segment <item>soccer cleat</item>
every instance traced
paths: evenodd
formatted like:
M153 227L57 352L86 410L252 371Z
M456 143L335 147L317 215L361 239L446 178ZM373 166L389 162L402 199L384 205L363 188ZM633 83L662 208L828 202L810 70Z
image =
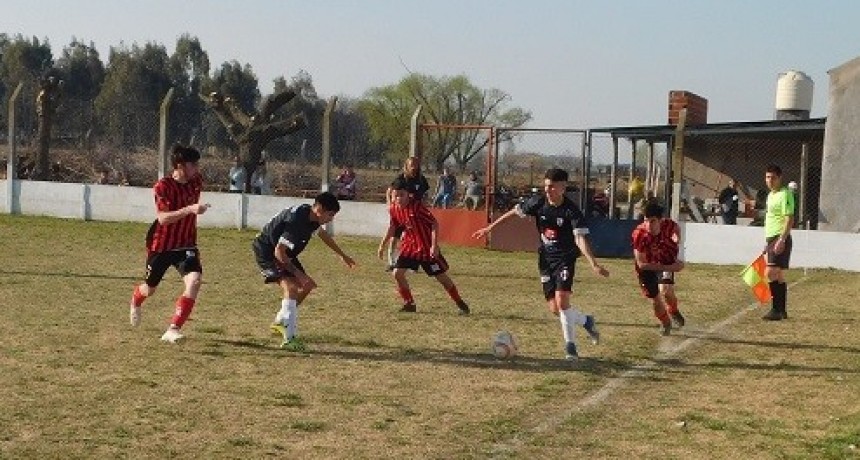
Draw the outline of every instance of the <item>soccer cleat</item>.
M593 315L587 315L585 322L583 325L589 336L592 344L597 345L599 344L600 334L596 327L596 324Z
M463 301L462 300L456 303L459 310L459 314L464 316L470 314L470 309L468 305Z
M169 327L166 332L162 335L161 340L162 341L170 343L176 343L184 339L184 335L180 331L179 329L173 327Z
M403 305L399 311L409 313L413 313L417 311L417 308L414 302L408 302Z
M685 320L684 316L679 312L681 311L677 311L671 314L671 318L674 323L674 327L680 328L684 326L685 324Z
M573 342L567 342L565 348L565 356L566 360L575 361L579 359L575 343Z
M134 304L130 304L129 315L130 319L130 323L132 327L136 327L140 325L141 322L142 308L141 306L135 306Z
M281 345L281 349L294 352L301 352L306 351L306 346L301 340L296 337L289 340L284 340Z
M388 272L392 272L394 268L394 265L392 264L388 264L386 267L385 271Z
M666 323L662 323L660 327L660 334L663 336L669 336L671 332L672 328L672 324L671 321L667 321Z
M763 320L772 321L777 321L787 319L787 314L772 308L769 312L762 317Z
M273 335L284 337L286 340L287 333L286 328L287 327L280 323L272 323L269 328Z

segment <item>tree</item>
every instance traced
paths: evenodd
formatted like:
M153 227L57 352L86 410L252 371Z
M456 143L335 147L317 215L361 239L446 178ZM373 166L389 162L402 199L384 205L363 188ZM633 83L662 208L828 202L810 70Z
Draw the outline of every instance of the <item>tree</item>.
M105 69L93 42L88 45L73 38L70 44L64 48L56 64L60 77L64 81L63 102L58 109L56 122L60 136L75 139L80 143L92 141L91 136L95 122L95 100L105 79Z
M246 177L245 191L250 192L250 179L260 160L262 151L269 142L302 129L306 125L303 117L299 115L288 118L275 116L279 110L298 95L295 91L288 89L280 92L276 92L265 98L258 111L240 106L241 100L234 97L232 93L222 93L214 90L205 96L201 95L201 99L206 101L239 149L239 157L247 172ZM238 64L231 66L226 70L235 69ZM255 84L254 91L259 95Z
M369 89L359 106L369 122L372 139L385 147L390 154L401 158L408 147L409 125L412 113L418 105L422 106L425 120L437 124L464 124L512 128L521 127L531 119L531 113L518 107L506 108L512 97L500 89L481 89L472 84L466 76L436 77L419 74L410 74L397 84ZM489 141L479 130L450 129L429 130L424 151L427 161L433 163L438 171L449 158L463 168L477 155L486 148Z
M96 100L96 111L99 121L99 125L108 139L115 144L128 148L143 146L156 147L158 137L158 113L163 98L172 85L168 69L168 57L163 45L148 43L142 47L135 44L130 47L111 47L105 80Z
M37 117L36 110L36 98L40 89L40 82L53 66L53 57L50 45L47 40L41 41L35 37L27 39L20 35L10 38L3 34L0 38L0 80L10 93L19 83L23 83L22 91L19 97L20 104L17 119L17 128L21 139L26 141L36 130ZM7 113L8 95L2 99L2 106L3 114Z
M177 41L175 50L169 59L169 74L172 85L175 90L170 110L170 137L186 144L191 144L198 140L203 141L204 130L202 124L206 112L204 103L198 96L203 88L209 81L210 65L208 55L203 49L198 38L183 33Z

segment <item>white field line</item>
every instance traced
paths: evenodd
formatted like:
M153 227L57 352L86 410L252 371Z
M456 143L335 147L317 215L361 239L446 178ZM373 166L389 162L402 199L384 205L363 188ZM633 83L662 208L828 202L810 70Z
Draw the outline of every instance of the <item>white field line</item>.
M533 436L549 432L559 427L563 422L579 412L598 406L618 390L624 387L630 380L639 378L660 366L660 361L673 358L700 342L702 336L713 336L740 320L744 315L761 307L755 303L737 311L724 319L714 324L702 334L701 331L696 331L701 335L694 337L689 337L673 346L671 338L662 339L653 357L646 362L634 366L617 377L610 379L599 389L581 399L566 410L553 414L548 414L544 421L533 429L525 433L518 433L506 443L498 443L491 449L494 456L505 456L517 450L523 445L524 441L522 434ZM788 286L793 287L806 278L802 278Z

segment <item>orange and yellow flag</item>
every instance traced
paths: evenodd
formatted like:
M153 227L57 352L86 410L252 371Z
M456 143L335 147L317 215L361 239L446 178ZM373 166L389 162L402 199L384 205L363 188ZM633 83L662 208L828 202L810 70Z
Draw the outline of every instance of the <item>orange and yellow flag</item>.
M769 302L772 297L768 282L765 276L766 261L763 252L740 273L745 283L751 287L754 295L759 302L763 304Z

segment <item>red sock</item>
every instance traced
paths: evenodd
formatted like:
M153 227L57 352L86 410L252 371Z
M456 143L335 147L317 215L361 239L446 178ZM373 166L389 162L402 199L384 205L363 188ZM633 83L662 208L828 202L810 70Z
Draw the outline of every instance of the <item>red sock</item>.
M678 313L678 303L677 299L671 300L671 301L667 299L666 303L667 305L667 310L669 314L673 314Z
M409 288L402 288L398 287L398 293L405 303L413 303L414 301L411 291Z
M142 294L140 290L140 285L136 285L134 289L132 299L132 304L137 307L141 306L144 301L145 301L147 297Z
M447 292L451 299L458 303L462 302L462 299L459 294L456 286L452 285L450 289L446 289Z
M669 315L666 311L662 311L664 312L658 313L655 312L655 316L663 325L670 324L670 320Z
M177 328L181 328L189 317L195 304L195 299L183 296L181 296L177 299L175 312L171 322L172 326Z

